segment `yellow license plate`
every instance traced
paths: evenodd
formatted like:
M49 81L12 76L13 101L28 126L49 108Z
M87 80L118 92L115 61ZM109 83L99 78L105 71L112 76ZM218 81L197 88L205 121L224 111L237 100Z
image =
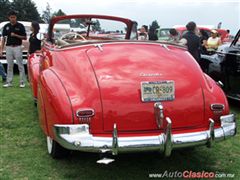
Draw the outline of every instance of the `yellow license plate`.
M170 101L175 99L175 86L174 81L170 80L165 81L147 82L141 82L141 98L143 102L148 102L165 101Z

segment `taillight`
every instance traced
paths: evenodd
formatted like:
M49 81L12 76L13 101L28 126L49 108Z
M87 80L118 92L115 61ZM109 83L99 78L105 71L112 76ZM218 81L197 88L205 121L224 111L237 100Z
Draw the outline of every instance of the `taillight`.
M91 119L95 114L94 110L92 109L79 109L76 111L76 115L78 118L80 123L85 124L83 123L89 124L91 120Z
M222 104L211 104L211 110L213 111L217 111L220 112L218 111L222 112L224 110L225 106Z
M225 108L226 107L222 104L211 104L211 106L210 107L214 115L214 118L215 120L220 119L218 118L222 115Z

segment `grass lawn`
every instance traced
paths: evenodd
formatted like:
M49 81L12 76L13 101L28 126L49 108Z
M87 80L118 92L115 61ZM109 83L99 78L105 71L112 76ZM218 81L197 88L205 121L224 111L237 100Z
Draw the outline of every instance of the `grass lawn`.
M234 179L240 179L240 135L217 144L213 148L199 147L193 149L189 149L174 151L170 158L165 158L160 153L155 153L121 154L115 158L115 162L108 165L100 165L95 162L100 159L98 154L75 152L66 159L54 160L48 155L46 145L45 138L39 126L38 119L37 110L34 106L29 86L23 89L19 89L17 81L15 81L14 87L6 89L0 88L0 175L0 179L31 179L35 180L40 179L119 179L149 179L149 173L164 173L165 171L172 172L176 171L183 172L184 170L216 172L230 173L235 175ZM231 104L231 110L237 114L239 123L240 111L240 104ZM240 129L240 122L237 127Z

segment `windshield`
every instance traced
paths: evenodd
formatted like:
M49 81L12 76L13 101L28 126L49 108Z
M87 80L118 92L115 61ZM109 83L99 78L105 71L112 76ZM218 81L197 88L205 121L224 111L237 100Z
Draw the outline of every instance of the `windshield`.
M170 29L161 29L160 32L160 37L169 37L170 33L169 32Z
M113 20L104 19L92 18L76 18L74 19L66 19L58 21L53 27L52 31L52 35L53 41L57 46L61 46L75 44L90 42L95 41L119 40L124 40L126 37L127 30L127 26L124 22Z

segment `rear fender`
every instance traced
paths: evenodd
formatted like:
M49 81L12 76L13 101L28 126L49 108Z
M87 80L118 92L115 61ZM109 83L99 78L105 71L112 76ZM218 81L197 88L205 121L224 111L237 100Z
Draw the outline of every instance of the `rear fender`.
M229 114L229 107L227 99L223 91L212 78L205 74L206 86L206 88L203 88L204 97L205 101L205 119L207 119L212 118L217 126L220 126L220 121L219 117L222 115L226 115ZM224 106L224 110L221 112L215 112L211 110L211 105L213 104L223 104Z
M49 134L48 131L46 123L47 123L46 116L46 111L43 99L43 94L41 88L42 90L41 85L41 84L39 81L38 88L38 106L37 104L38 111L40 127L41 127L44 133L44 134L48 135Z
M44 123L44 119L40 119L40 124L44 125L43 126L43 129L47 135L53 138L53 130L52 128L54 124L73 124L73 115L72 106L70 100L63 84L60 79L55 72L50 69L48 69L41 72L39 80L40 89L42 94L42 100L44 104L46 117Z

